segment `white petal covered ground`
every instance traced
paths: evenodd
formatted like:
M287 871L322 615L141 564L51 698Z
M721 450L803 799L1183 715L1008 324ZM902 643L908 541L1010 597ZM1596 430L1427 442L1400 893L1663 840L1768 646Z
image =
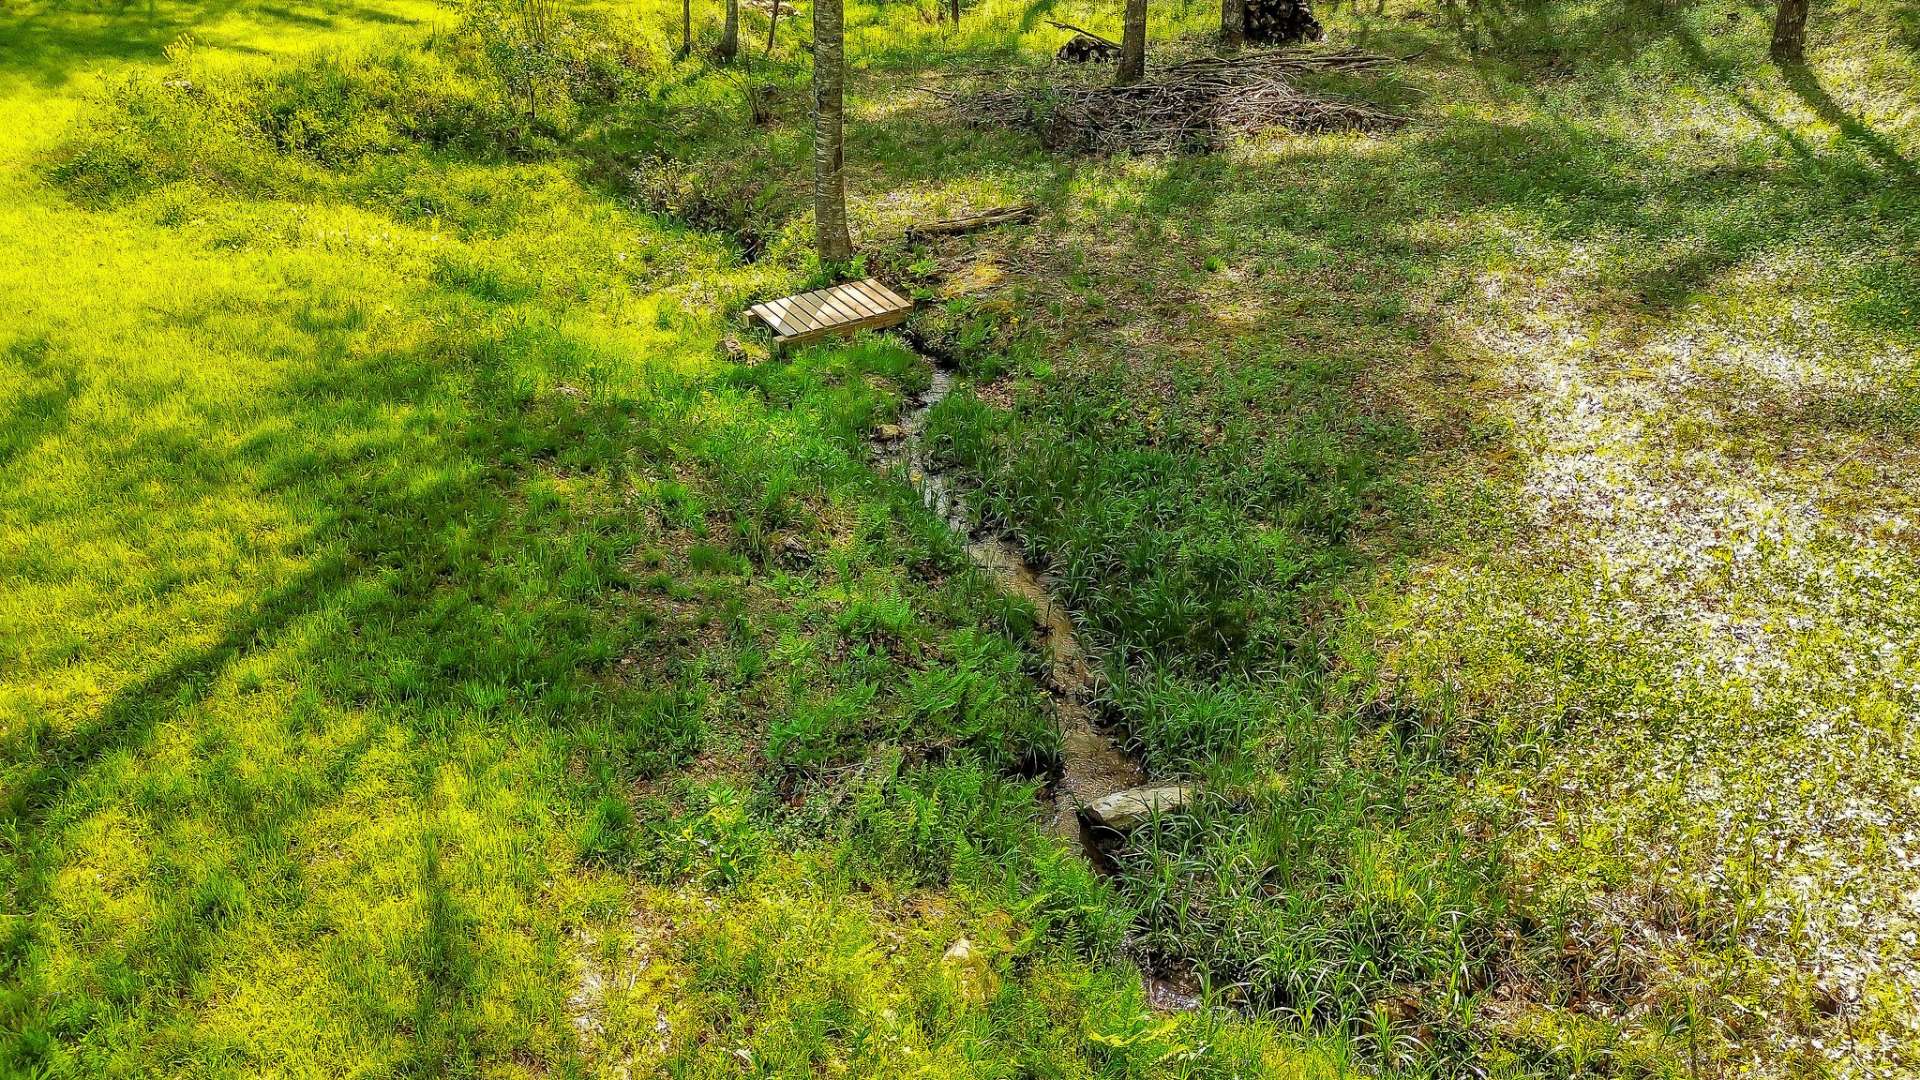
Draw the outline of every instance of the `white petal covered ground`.
M1453 328L1499 389L1490 410L1511 434L1511 473L1501 481L1513 516L1494 543L1418 571L1381 632L1409 693L1450 707L1467 732L1491 732L1513 750L1508 766L1478 779L1487 817L1505 829L1516 867L1539 885L1543 910L1563 911L1583 994L1560 1004L1555 1024L1580 1014L1685 1013L1686 998L1716 1002L1709 1035L1771 1071L1910 1076L1920 1038L1920 357L1901 335L1879 333L1826 302L1825 283L1848 268L1849 258L1757 260L1655 321L1641 308L1565 301L1605 293L1583 278L1581 251L1547 254L1561 280L1546 288L1488 273Z

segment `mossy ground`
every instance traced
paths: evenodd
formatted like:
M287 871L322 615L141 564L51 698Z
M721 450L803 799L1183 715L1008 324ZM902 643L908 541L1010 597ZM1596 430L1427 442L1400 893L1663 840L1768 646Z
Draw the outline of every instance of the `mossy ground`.
M9 4L0 27L0 779L5 791L4 1061L23 1075L1259 1075L1908 1074L1920 1068L1915 740L1920 631L1919 14L1902 2L1819 5L1809 70L1770 68L1757 3L1362 5L1323 12L1337 40L1417 57L1385 79L1327 84L1407 110L1413 123L1390 135L1269 136L1213 156L1059 159L1023 133L975 129L914 88L1043 63L1061 20L1111 28L1117 9L981 3L955 32L912 4L850 5L852 211L866 266L931 299L916 326L972 380L933 416L933 449L976 488L971 503L1048 567L1108 667L1106 710L1157 774L1201 777L1208 797L1130 844L1109 881L1042 834L1036 789L1057 752L1023 606L996 595L902 481L869 468L864 438L926 380L925 360L877 338L766 362L735 320L747 300L808 287L804 18L762 60L765 8L747 6L748 74L672 57L678 5L561 9L542 48L524 49L512 9L408 3ZM1039 224L916 249L897 238L910 222L1026 199L1043 206ZM1134 965L1195 970L1222 1011L1160 1017L1146 1009ZM1162 4L1155 37L1205 30L1213 8ZM768 122L749 122L742 79L763 84Z

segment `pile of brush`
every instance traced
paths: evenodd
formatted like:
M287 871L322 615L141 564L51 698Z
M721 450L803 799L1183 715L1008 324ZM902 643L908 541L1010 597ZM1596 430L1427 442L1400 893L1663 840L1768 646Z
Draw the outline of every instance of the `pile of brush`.
M1299 89L1293 79L1307 73L1364 71L1395 62L1393 58L1357 52L1292 52L1248 53L1230 58L1202 57L1165 68L1140 83L1124 86L1086 84L1017 86L972 93L934 92L977 124L1035 129L1049 148L1066 153L1171 152L1216 150L1231 136L1252 134L1272 127L1299 132L1338 130L1382 130L1400 125L1405 118L1368 105L1322 97Z

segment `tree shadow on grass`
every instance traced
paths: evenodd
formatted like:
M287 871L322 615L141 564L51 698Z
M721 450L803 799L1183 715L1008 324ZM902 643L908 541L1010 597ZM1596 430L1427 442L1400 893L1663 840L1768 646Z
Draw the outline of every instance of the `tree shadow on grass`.
M1666 23L1705 5L1704 0L1624 0L1604 4L1567 3L1562 0L1439 0L1433 22L1467 54L1487 62L1511 64L1531 79L1550 81L1579 72L1592 72L1628 63L1666 35ZM1362 22L1369 37L1377 41L1397 35L1377 22ZM1349 6L1364 12L1364 2Z
M218 0L191 8L171 1L165 6L136 7L115 12L76 12L63 7L51 7L0 21L0 75L23 79L44 88L58 87L104 61L144 61L158 59L166 46L197 26L219 20L240 7L238 0Z
M1803 64L1793 64L1782 67L1783 76L1796 95L1822 119L1836 127L1848 142L1865 152L1888 171L1907 183L1920 182L1920 173L1913 160L1905 156L1892 141L1840 106L1828 93L1811 67Z
M31 991L43 978L35 963L35 935L50 932L37 918L51 898L67 830L93 812L98 793L88 794L89 784L104 765L125 754L138 754L161 728L193 718L235 666L277 648L304 621L353 601L368 560L385 561L396 536L353 526L354 521L424 524L460 506L459 494L443 485L415 492L402 499L370 498L364 515L351 515L316 532L311 543L322 552L301 575L260 598L211 645L189 652L119 692L77 728L54 736L42 732L7 748L6 758L22 765L10 779L1 830L8 837L7 854L13 873L7 896L8 910L16 914L6 952L7 981ZM189 887L183 895L165 896L146 946L126 961L175 992L184 992L211 958L218 919L209 921ZM57 1042L81 1037L84 1030L70 1029L72 1010L44 1001L21 1017ZM348 617L363 622L376 614L362 608ZM12 1048L22 1054L34 1045L31 1040Z
M233 17L249 17L269 26L277 24L306 31L325 30L349 21L412 25L412 19L354 0L324 0L307 11L284 5L252 5L239 0L144 0L126 4L93 6L70 2L44 3L0 19L0 85L15 78L45 89L56 88L102 64L159 61L168 46ZM237 42L214 40L205 44L217 50L260 54L265 51Z
M76 367L52 359L50 340L43 335L14 342L5 349L5 356L25 369L30 385L41 384L13 402L4 416L0 416L0 473L45 440L56 435L65 428L73 402L86 387Z
M1902 46L1910 51L1920 53L1920 3L1915 3L1911 0L1892 0L1890 16Z
M1704 76L1705 82L1722 92L1739 110L1774 134L1808 167L1833 183L1862 182L1854 163L1843 156L1825 155L1735 84L1735 74L1708 52L1692 29L1680 19L1668 17L1661 23L1695 70ZM1826 91L1814 70L1806 64L1789 64L1778 68L1785 82L1799 98L1823 120L1837 128L1849 144L1862 151L1897 180L1910 183L1916 179L1915 165L1890 140L1843 109Z
M304 863L287 848L287 830L349 797L343 783L375 742L401 742L419 762L413 799L435 820L439 770L462 765L461 732L494 709L519 710L564 746L575 728L623 709L624 696L584 686L598 660L645 633L645 625L617 626L545 596L545 580L506 580L501 568L518 557L525 490L542 456L577 438L617 448L633 417L623 410L546 410L499 363L502 350L576 348L564 339L463 334L404 351L356 352L343 344L357 323L322 313L293 320L310 334L305 364L252 415L295 420L296 435L241 440L233 449L198 448L204 460L180 463L189 476L258 476L264 494L328 511L299 542L307 569L250 604L209 644L193 649L120 690L74 729L55 732L42 722L8 740L3 759L11 766L0 815L9 918L0 948L0 973L24 995L0 1028L0 1058L30 1069L51 1047L84 1043L100 1016L87 995L128 971L152 991L198 997L205 972L223 955L234 916L243 906L305 901L272 879L300 880ZM380 993L343 989L363 974L322 968L364 1012L363 1026L405 1025L419 1071L432 1074L471 1060L530 1051L482 1034L480 972L501 967L500 944L474 931L470 899L447 874L456 844L429 820L422 835L418 947L397 962L416 971L419 1000L400 1010L385 992L406 981L376 973ZM131 798L129 809L163 836L174 823L253 855L208 874L190 864L169 870L170 846L156 854L153 918L131 947L89 956L80 982L42 967L57 928L52 923L76 827ZM243 734L223 710L238 672L267 662L295 667L303 690L360 718L368 733L337 747L296 715L254 717ZM198 733L188 801L144 796L114 778L121 763L145 756L161 730ZM298 746L287 758L228 763L234 739ZM424 426L393 419L437 407L453 411ZM395 959L362 956L344 959L380 972ZM130 458L157 452L135 440ZM595 536L585 546L617 544L620 538ZM620 573L609 560L596 563L602 575ZM164 1011L146 1021L181 1022Z

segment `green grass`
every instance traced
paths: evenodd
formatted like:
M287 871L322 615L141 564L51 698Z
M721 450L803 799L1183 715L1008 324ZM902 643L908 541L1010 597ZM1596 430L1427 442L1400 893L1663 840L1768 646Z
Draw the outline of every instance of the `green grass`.
M745 26L772 120L749 125L739 76L671 56L677 5L566 11L552 40L532 50L500 11L410 4L153 4L12 6L0 11L0 651L0 1062L21 1075L1349 1075L1815 1075L1920 1069L1911 911L1920 446L1916 17L1904 3L1820 5L1808 71L1768 68L1759 4L1356 5L1323 13L1339 40L1421 57L1381 81L1328 86L1398 104L1414 121L1393 136L1271 136L1202 158L1055 159L1024 133L971 128L910 87L1041 64L1057 37L1045 17L1111 29L1117 8L979 4L955 33L911 5L852 5L851 192L866 267L931 298L914 325L972 380L933 415L933 449L975 488L970 504L1046 566L1106 666L1102 708L1155 774L1204 780L1197 806L1133 837L1109 881L1043 834L1035 788L1059 755L1024 607L995 593L901 481L870 468L863 438L926 381L925 360L875 338L768 362L734 321L745 302L826 280L807 255L804 19L761 62L759 8ZM897 238L912 221L1024 199L1042 204L1039 224L917 250ZM1134 966L1195 972L1221 1011L1161 1017L1146 1009ZM1155 36L1206 29L1214 9L1160 4Z

